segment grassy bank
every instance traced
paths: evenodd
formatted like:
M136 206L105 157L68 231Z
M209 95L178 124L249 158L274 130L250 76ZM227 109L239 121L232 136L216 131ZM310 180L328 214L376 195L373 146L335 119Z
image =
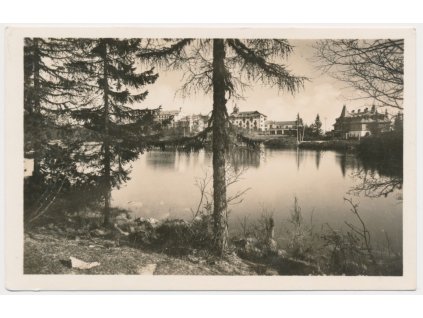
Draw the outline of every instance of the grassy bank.
M398 161L402 166L403 154L403 135L402 131L393 131L382 134L378 136L370 136L362 139L358 147L358 151L361 157L366 159L370 158L380 160L394 160Z
M310 141L303 141L298 144L296 138L292 137L279 137L281 136L262 141L266 148L276 149L295 148L297 147L301 149L318 150L324 151L325 150L350 151L355 151L360 143L358 140L332 140Z
M293 148L297 147L297 142L296 138L292 137L282 137L280 136L276 137L268 136L264 136L268 138L262 142L264 144L266 148L277 149Z

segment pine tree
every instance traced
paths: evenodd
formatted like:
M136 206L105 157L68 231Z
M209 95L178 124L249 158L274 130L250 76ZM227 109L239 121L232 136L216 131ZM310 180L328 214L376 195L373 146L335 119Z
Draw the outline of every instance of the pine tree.
M163 40L153 41L149 39L140 54L141 57L168 67L183 69L185 74L185 82L182 87L182 92L186 94L200 90L206 93L213 92L213 109L211 118L213 161L213 206L214 250L220 255L226 250L228 237L227 216L226 175L225 167L226 161L226 155L229 148L229 131L230 124L226 104L229 98L240 96L248 81L260 81L264 84L294 93L303 85L304 78L293 76L282 63L276 63L275 60L287 57L293 49L286 40L278 39L201 39Z
M24 126L25 144L26 150L32 149L34 160L33 178L38 179L42 177L41 164L44 146L49 141L49 133L58 126L60 126L60 118L68 109L73 107L73 98L77 89L74 81L69 78L63 65L69 62L72 57L72 43L65 40L59 39L25 38L24 43Z
M81 77L79 82L91 102L72 113L73 117L89 129L97 133L101 145L97 149L90 163L99 169L99 182L103 191L104 205L104 225L110 225L110 198L112 188L127 180L129 171L125 167L127 163L135 159L146 146L153 133L158 130L159 126L154 120L157 109L136 109L128 106L144 101L149 92L143 89L144 85L153 84L158 77L153 68L140 72L137 65L138 58L134 55L139 49L140 39L123 39L101 38L99 39L79 39L79 59L71 63L66 67L77 77Z
M322 128L322 122L321 122L319 114L317 114L315 121L313 125L314 134L316 137L320 137L322 135L322 131L321 126Z

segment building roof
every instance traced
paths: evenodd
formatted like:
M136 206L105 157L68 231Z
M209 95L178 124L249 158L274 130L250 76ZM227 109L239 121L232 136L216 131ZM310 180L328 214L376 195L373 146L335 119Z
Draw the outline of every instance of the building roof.
M195 114L194 114L191 116L195 119L209 120L207 119L209 119L209 115Z
M182 118L179 119L181 120L202 120L206 121L210 118L209 117L208 115L196 114L190 114L192 115L187 115L182 117Z
M379 115L383 116L383 113L378 112L375 106L370 107L372 108L367 108L367 107L361 110L362 109L357 109L357 111L354 110L350 111L347 110L345 104L342 109L341 114L339 118L349 118L347 117L357 118L364 117L370 115ZM387 114L388 113L385 113L385 117Z
M376 120L377 117L379 121L390 121L387 115L382 113L368 111L366 112L346 112L344 116L338 117L336 120L346 119L355 121L360 122L372 122Z
M347 111L344 104L340 117L336 118L336 122L332 125L334 126L338 125L343 122L351 123L364 124L371 124L379 122L381 124L387 124L391 123L387 112L384 113L378 112L374 105L372 108L364 108L363 110L351 111Z
M178 115L180 112L180 110L166 110L165 111L161 111L160 110L159 115Z
M277 125L281 126L292 125L297 125L297 122L295 121L266 121L266 124L269 125Z

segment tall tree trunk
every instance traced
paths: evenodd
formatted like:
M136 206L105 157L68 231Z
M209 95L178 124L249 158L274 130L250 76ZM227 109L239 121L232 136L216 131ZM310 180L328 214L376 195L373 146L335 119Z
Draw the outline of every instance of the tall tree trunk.
M42 159L41 150L41 130L42 122L41 124L40 95L40 61L39 46L38 39L34 37L33 44L34 46L33 57L34 95L34 100L32 112L33 118L33 144L34 157L33 166L33 175L34 179L38 180L41 176L41 157Z
M215 250L218 254L222 255L227 246L228 229L227 224L227 216L226 185L225 169L226 135L226 121L225 76L225 67L224 62L225 56L224 39L213 39L213 119L212 123L213 133L212 143L213 157L213 188L214 208L213 212L214 232L214 244Z
M109 89L108 84L107 61L107 45L108 44L104 43L103 62L103 72L104 90L103 94L104 98L104 137L103 141L104 153L104 198L105 202L104 207L104 219L103 223L105 227L110 225L110 208L111 186L111 179L110 175L111 171L110 162L110 156L109 133L109 106L108 91Z

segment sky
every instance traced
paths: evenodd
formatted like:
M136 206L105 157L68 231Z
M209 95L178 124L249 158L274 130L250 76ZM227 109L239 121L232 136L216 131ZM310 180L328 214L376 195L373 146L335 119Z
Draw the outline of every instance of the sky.
M290 44L294 46L294 50L287 60L282 61L294 75L308 77L303 89L294 95L286 92L279 92L277 88L267 87L257 83L243 93L244 99L240 100L229 99L227 103L228 111L231 112L235 104L242 111L252 111L256 110L266 115L268 120L277 120L284 121L295 120L298 112L306 124L312 124L319 113L322 124L322 128L326 131L333 129L335 118L339 117L344 104L351 110L370 106L367 100L351 100L351 98L359 96L357 92L349 88L343 83L318 70L313 58L314 51L313 45L317 40L289 40ZM165 71L158 68L159 77L155 84L148 86L149 95L143 103L144 107L154 108L161 105L163 110L172 110L181 108L183 114L208 114L212 109L212 94L206 95L200 93L184 98L176 93L182 84L183 71Z

